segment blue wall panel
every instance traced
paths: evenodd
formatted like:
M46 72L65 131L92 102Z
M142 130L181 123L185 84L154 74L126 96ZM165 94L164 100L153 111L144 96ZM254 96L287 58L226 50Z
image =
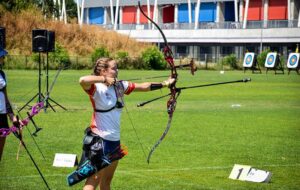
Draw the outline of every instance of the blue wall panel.
M201 3L200 7L199 22L215 22L216 16L216 3Z
M225 14L224 18L225 16L225 21L235 21L235 15L234 6L234 2L225 2Z
M188 7L188 4L180 4L178 7L178 22L181 23L189 23ZM193 23L195 19L193 18L195 18L194 14L195 16L195 5L193 4L191 4L192 14L192 21Z
M104 8L100 7L96 7L98 8L89 8L89 23L92 24L103 24L104 22Z

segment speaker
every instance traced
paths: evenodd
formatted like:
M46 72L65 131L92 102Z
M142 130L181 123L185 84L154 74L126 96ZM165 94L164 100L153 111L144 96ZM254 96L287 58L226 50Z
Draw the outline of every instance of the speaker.
M6 29L4 27L0 27L0 47L4 49L6 48Z
M53 31L48 31L48 37L47 35L48 39L47 38L48 42L48 49L47 47L48 51L49 52L54 52L55 50L55 32Z
M48 48L48 35L47 37L48 32L47 30L41 29L35 29L33 30L32 31L32 51L35 52L47 52Z

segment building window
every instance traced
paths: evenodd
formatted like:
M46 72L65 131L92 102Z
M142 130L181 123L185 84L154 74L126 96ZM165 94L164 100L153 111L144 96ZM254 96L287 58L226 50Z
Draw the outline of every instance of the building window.
M179 58L179 56L183 56L183 57L187 55L188 54L188 50L187 46L186 46L181 45L177 46L176 50L176 54Z

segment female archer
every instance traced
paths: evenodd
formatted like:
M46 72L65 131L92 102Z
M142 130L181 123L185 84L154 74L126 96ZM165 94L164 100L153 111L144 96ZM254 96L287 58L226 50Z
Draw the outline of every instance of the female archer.
M6 76L4 72L3 73L2 68L4 64L4 60L5 56L9 53L6 50L0 47L0 128L9 128L7 116L8 116L13 123L16 124L19 122L13 112L12 107L8 98L6 87L7 87ZM0 160L1 162L2 155L4 148L6 137L1 137L1 134L0 136Z
M89 129L84 140L84 152L81 160L81 164L87 160L91 160L91 164L100 170L96 170L95 174L87 178L83 190L94 190L99 186L101 190L109 190L111 182L118 164L118 160L122 158L126 153L120 148L120 119L124 103L123 98L124 94L128 95L132 92L139 91L148 91L160 89L164 87L169 87L176 79L170 78L161 83L156 82L134 83L127 81L117 80L118 74L117 64L116 61L110 58L101 58L96 61L92 75L84 76L80 78L79 82L85 92L88 94L94 110L91 122ZM88 136L92 136L94 140L91 140Z

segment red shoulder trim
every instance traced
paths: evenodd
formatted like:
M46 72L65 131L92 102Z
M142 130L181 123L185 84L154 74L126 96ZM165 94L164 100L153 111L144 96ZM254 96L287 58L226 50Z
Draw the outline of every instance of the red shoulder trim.
M128 82L128 86L124 93L127 95L129 95L135 88L135 83Z
M85 90L86 93L92 96L92 94L93 96L96 90L96 88L95 84L92 84L90 89L89 90Z

